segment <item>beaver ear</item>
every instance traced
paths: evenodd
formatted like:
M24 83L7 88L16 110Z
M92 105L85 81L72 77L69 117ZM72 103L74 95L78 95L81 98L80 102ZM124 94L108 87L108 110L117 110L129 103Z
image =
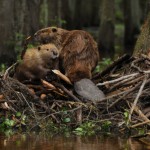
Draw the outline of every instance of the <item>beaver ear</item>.
M52 32L57 32L57 28L56 27L52 27Z
M39 52L41 49L41 47L39 45L38 48Z

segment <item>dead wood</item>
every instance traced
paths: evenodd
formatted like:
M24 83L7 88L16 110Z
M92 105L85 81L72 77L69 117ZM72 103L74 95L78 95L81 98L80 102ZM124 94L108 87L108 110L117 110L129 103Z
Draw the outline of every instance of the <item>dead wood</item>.
M28 84L23 84L13 78L9 77L9 72L13 67L8 68L5 73L0 79L0 111L9 113L10 112L13 114L17 112L20 112L29 116L30 120L28 124L32 128L42 123L48 119L50 119L54 122L60 124L65 117L71 118L70 126L76 126L87 121L92 121L97 124L101 124L108 120L112 122L113 125L119 127L123 132L125 125L129 125L127 127L133 129L140 126L145 126L149 127L150 123L149 118L150 120L150 101L149 103L150 95L150 68L150 59L146 55L142 55L138 58L129 57L128 55L124 55L113 63L113 64L107 67L103 72L99 73L93 77L93 80L101 90L105 93L106 97L97 102L93 103L90 101L86 101L79 97L74 91L73 87L65 76L58 72L56 73L61 80L54 81L48 82L50 81L42 80L38 85ZM123 113L128 112L128 117L125 121L125 117ZM128 120L127 124L124 123Z

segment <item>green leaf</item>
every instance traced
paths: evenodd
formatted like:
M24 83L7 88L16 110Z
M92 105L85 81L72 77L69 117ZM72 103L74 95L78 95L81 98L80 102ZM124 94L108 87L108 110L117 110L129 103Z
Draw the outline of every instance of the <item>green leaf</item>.
M79 131L82 132L83 130L83 129L79 127L75 129L75 131Z
M66 123L70 122L72 120L69 118L65 118L64 121Z
M21 112L17 112L16 115L16 117L20 117L21 116Z
M128 112L124 112L125 119L126 118L128 118L129 114Z
M15 125L15 121L13 120L6 119L5 121L5 125L9 126L10 127L14 126Z

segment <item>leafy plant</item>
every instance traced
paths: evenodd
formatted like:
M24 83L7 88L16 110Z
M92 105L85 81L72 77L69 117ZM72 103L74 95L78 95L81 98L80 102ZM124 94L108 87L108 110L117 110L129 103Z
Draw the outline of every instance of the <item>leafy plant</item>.
M110 128L111 124L112 125L111 121L108 120L104 122L103 123L101 127L103 131L108 132L109 132Z
M26 123L26 115L24 115L19 112L18 112L14 115L8 115L8 118L2 117L0 120L0 130L3 131L7 130L8 129L13 129L15 127L19 127L26 124L25 121Z
M1 65L0 63L0 71L3 73L6 69L6 65L2 63Z
M97 66L95 71L97 72L101 72L103 70L109 65L113 62L110 58L103 58L102 61L99 62Z
M95 123L91 122L86 122L82 124L80 126L74 130L74 133L78 135L91 135L95 134Z
M129 122L129 110L125 109L124 116L124 120L126 125L128 126Z

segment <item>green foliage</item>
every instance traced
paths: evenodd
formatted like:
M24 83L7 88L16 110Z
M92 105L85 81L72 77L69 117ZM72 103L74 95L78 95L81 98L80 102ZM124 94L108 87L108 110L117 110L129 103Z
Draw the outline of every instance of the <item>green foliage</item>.
M96 127L95 123L91 122L86 122L82 124L80 126L74 130L74 133L78 135L94 135L95 133L95 127Z
M3 117L1 117L0 122L1 122L0 125L0 131L4 131L3 132L9 129L13 129L15 127L21 127L22 125L26 125L25 121L26 123L26 115L24 115L19 112L18 112L14 115L8 115L8 117L7 118Z
M33 48L36 47L32 44L29 44L28 43L27 48Z
M48 6L45 0L44 0L42 5L41 6L40 20L41 25L45 27L48 25Z
M0 64L0 72L4 73L6 69L6 65L4 64Z
M51 19L51 22L52 26L59 26L57 25L61 24L61 26L65 25L67 22L64 20L56 16L55 19Z
M124 6L121 7L122 4L123 6L122 1L123 0L116 0L115 3L115 13L116 21L119 22L123 22L123 14L122 7Z
M124 116L124 120L126 125L128 126L129 122L128 123L129 119L129 110L125 109Z
M102 71L113 62L110 58L103 58L102 61L99 62L97 66L95 71L97 72L101 72Z
M0 123L0 128L3 132L5 129L9 129L13 127L14 127L15 123L15 121L11 119L5 118L7 119L3 118L2 121L1 125Z
M14 43L15 47L14 46L15 49L15 51L18 55L22 50L22 42L24 39L24 35L21 33L15 33L15 39Z
M57 124L49 120L47 123L48 124L44 127L43 125L44 128L43 129L47 131L45 132L49 132L48 133L53 135L54 134L58 134L62 133L66 135L69 135L71 131L70 127L68 126L66 125L68 124ZM67 119L66 122L68 121Z
M109 132L110 130L111 125L112 125L111 121L107 120L108 121L103 122L102 127L101 125L102 131Z

